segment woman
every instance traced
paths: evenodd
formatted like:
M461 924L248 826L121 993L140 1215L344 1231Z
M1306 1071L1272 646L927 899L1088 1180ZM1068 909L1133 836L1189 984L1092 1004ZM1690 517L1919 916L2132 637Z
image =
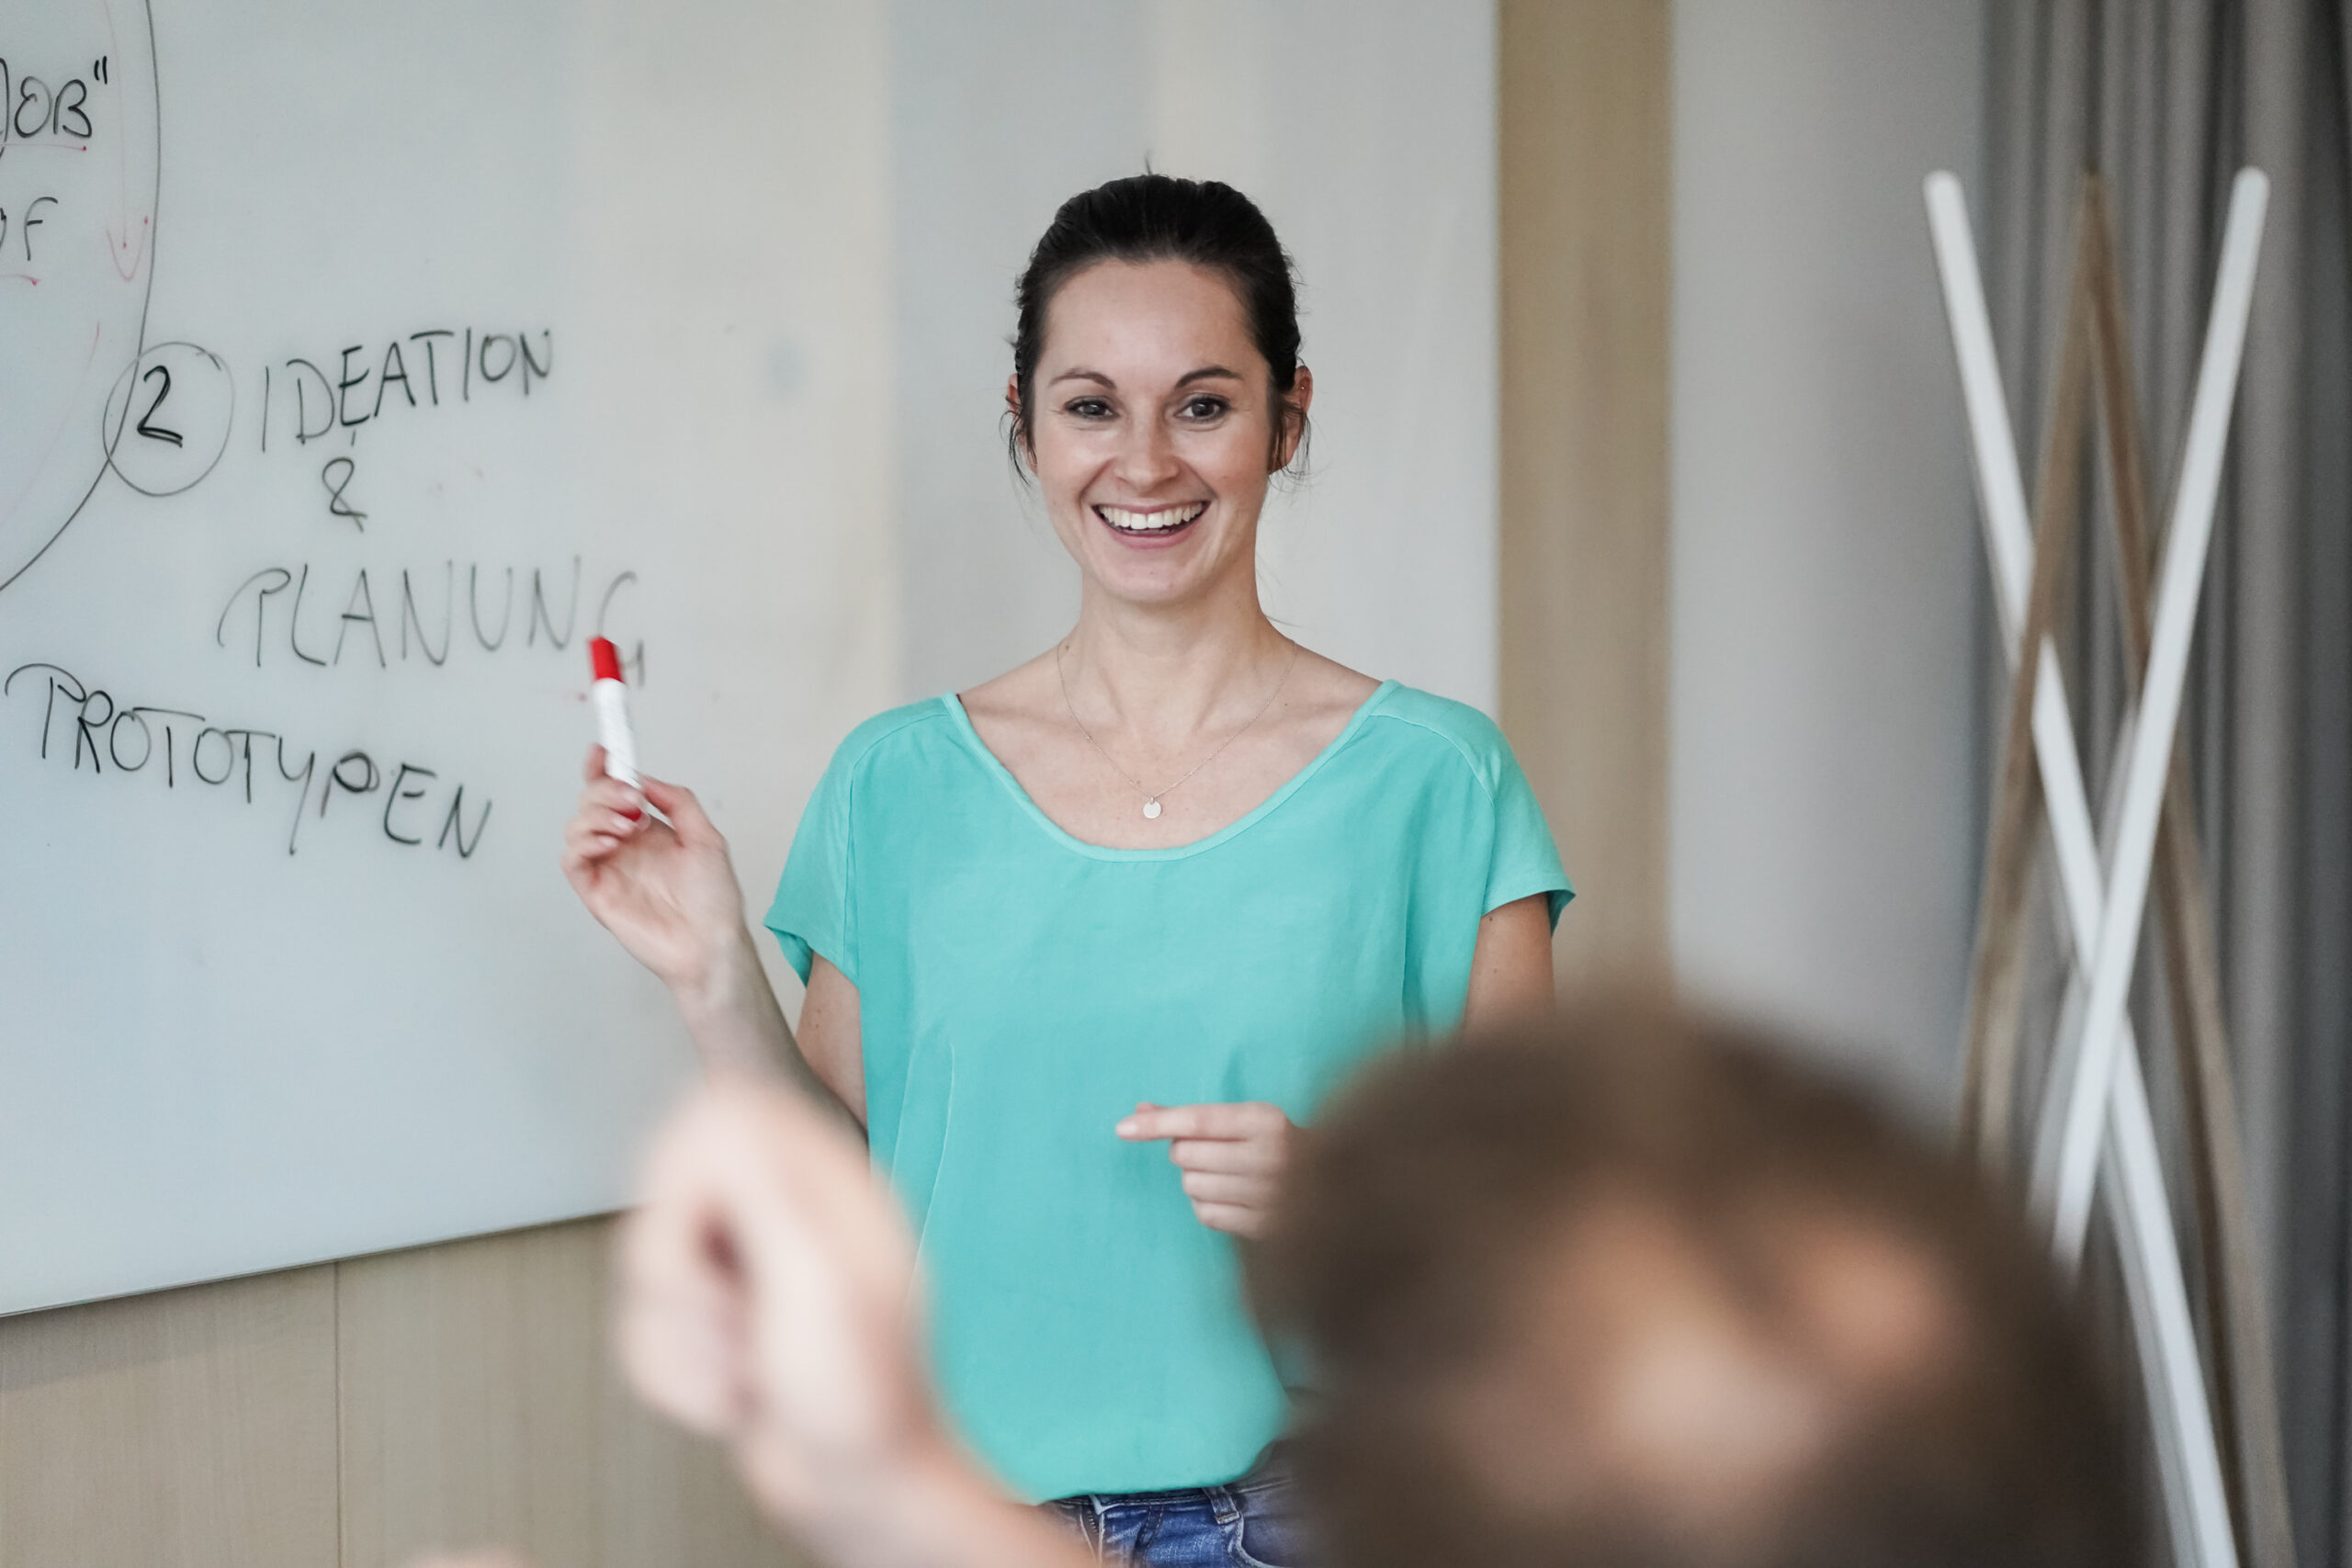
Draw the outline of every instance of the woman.
M1259 209L1229 186L1149 175L1114 182L1065 203L1023 272L1008 402L1012 446L1083 581L1078 625L1055 649L978 688L879 715L843 741L806 810L766 922L808 985L797 1049L858 1120L917 1224L934 1303L933 1344L945 1405L1015 1491L1054 1500L1105 1554L1157 1562L1290 1561L1278 1463L1259 1463L1284 1421L1284 1387L1243 1314L1232 1241L1259 1226L1301 1120L1351 1066L1392 1039L1549 1003L1551 930L1570 889L1529 787L1493 724L1468 707L1359 673L1303 649L1271 624L1257 598L1256 530L1269 484L1304 444L1310 400L1289 261ZM795 1047L754 951L723 842L687 792L648 779L644 795L674 827L652 826L594 753L564 866L589 908L670 986L713 1069L772 1070Z

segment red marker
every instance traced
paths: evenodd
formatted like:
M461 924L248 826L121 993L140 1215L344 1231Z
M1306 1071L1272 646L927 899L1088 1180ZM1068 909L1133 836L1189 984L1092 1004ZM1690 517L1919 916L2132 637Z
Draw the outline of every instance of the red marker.
M596 637L588 643L593 672L592 697L596 715L599 741L605 750L605 774L634 787L639 786L632 729L628 718L626 693L617 649L610 639Z

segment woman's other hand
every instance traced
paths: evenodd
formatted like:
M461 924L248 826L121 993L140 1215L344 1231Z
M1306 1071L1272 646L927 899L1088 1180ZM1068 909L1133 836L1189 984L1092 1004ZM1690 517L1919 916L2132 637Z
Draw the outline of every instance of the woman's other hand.
M605 750L592 746L583 770L586 781L574 816L566 826L561 863L565 875L590 911L626 948L675 992L689 993L708 985L719 964L745 942L741 897L725 841L689 790L646 776L642 792L605 774ZM669 819L666 826L646 811L649 803Z
M1182 1174L1182 1184L1200 1222L1211 1228L1247 1237L1257 1237L1268 1221L1281 1177L1288 1166L1299 1130L1280 1108L1265 1102L1214 1103L1163 1107L1146 1102L1116 1125L1117 1135L1130 1142L1169 1140L1169 1157Z

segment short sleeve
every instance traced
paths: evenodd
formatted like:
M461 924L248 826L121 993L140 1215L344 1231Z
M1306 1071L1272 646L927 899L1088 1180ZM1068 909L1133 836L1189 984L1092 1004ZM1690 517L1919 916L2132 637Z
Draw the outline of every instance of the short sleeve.
M854 984L857 972L852 914L852 795L856 757L865 750L854 733L836 752L809 799L796 833L765 923L780 942L786 959L806 984L811 971L813 955L821 954Z
M1506 745L1494 767L1495 830L1484 901L1485 912L1540 893L1548 895L1548 913L1554 928L1574 894L1541 807L1528 780Z

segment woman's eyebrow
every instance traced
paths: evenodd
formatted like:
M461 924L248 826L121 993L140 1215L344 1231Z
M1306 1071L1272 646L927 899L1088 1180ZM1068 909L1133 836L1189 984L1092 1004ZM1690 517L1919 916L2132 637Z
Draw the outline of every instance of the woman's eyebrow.
M1070 380L1087 381L1113 389L1116 384L1106 374L1086 367L1076 367L1063 372L1052 378L1047 384L1053 386ZM1221 366L1213 365L1193 369L1179 378L1175 385L1181 388L1200 380L1220 378L1238 380L1243 379L1239 374Z

